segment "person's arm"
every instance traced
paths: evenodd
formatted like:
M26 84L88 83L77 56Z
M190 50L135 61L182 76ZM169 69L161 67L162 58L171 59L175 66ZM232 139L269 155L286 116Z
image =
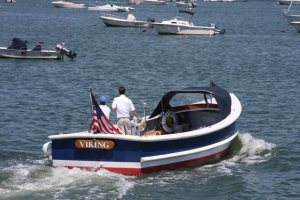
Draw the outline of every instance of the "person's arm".
M132 114L140 121L142 121L142 118L140 117L138 117L137 113L134 111L136 110L132 111Z
M117 110L115 109L117 108L112 108L113 111Z

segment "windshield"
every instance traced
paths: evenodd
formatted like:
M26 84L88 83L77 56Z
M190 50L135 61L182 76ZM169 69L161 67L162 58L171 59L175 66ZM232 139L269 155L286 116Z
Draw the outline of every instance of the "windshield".
M207 103L210 103L210 96L209 94L197 93L178 93L172 98L170 102L169 101L170 106L175 107L181 106L194 104L199 103L203 103L205 104L207 99ZM205 98L206 96L206 100Z

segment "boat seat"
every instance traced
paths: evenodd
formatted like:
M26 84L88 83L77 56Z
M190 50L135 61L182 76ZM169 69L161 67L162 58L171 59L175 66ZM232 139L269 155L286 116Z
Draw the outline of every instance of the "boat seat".
M41 45L36 45L36 47L31 50L33 51L41 51Z
M26 45L27 41L26 40L24 41L19 38L13 38L11 45L6 49L10 49L23 50L27 50L27 43Z

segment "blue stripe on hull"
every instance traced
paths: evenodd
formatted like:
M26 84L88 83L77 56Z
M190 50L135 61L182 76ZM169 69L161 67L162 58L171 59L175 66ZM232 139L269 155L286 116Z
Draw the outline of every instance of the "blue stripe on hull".
M52 140L52 160L70 160L93 161L99 161L122 162L140 162L140 158L143 157L153 156L167 154L190 150L210 145L224 140L232 135L237 132L237 127L235 122L229 126L223 129L216 132L201 136L197 137L190 138L178 140L165 141L155 142L141 142L121 140L117 140L111 139L115 144L114 149L110 150L78 149L80 148L75 147L75 141L82 138L71 139ZM158 136L152 136L155 137L160 137Z

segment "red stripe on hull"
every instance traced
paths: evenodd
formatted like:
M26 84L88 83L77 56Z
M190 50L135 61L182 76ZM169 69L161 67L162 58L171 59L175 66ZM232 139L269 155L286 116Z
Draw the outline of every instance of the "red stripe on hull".
M95 172L101 169L104 169L109 171L112 172L125 175L140 175L144 174L157 172L165 170L170 170L183 167L190 167L194 166L201 165L215 161L216 161L223 157L226 153L228 149L228 148L224 150L215 154L195 159L191 160L174 163L163 165L151 167L143 168L110 168L102 167L104 168L83 167L65 166L63 166L68 168L69 169L78 168L87 171ZM56 165L52 167L56 168Z

